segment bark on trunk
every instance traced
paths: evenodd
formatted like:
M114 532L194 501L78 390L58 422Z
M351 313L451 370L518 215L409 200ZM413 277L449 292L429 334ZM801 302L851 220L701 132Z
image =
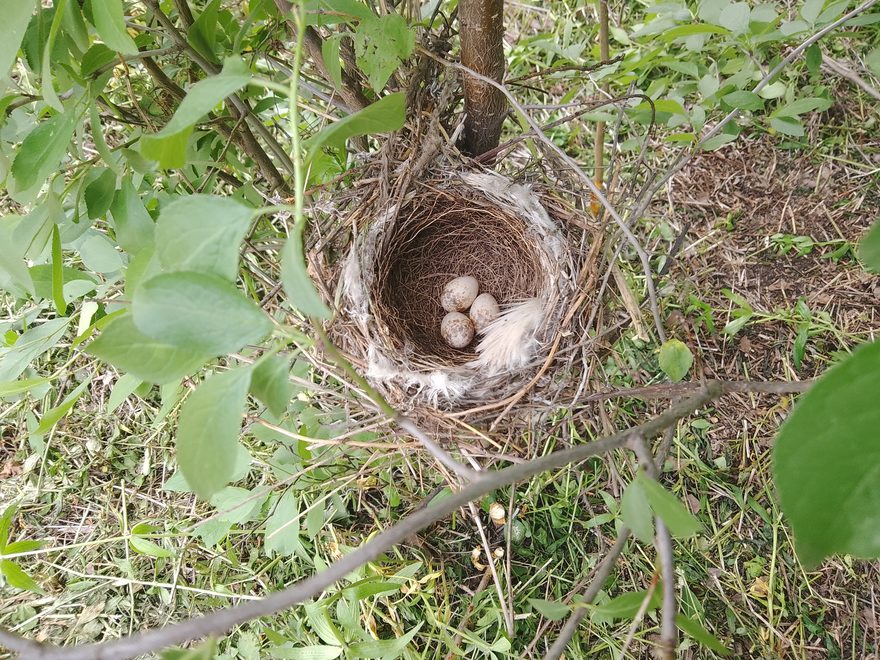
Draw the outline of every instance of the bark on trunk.
M503 47L503 0L459 0L459 12L462 65L498 82L502 82L505 74L505 61ZM465 73L463 82L466 118L463 138L460 146L464 152L472 156L477 156L498 146L503 122L507 109L506 98L500 90Z

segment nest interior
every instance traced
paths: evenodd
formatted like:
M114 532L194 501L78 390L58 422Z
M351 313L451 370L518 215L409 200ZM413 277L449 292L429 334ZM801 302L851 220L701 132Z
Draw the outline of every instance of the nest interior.
M522 218L486 201L463 196L452 191L429 188L423 190L398 212L397 220L377 256L375 312L379 321L385 324L400 349L406 349L426 359L436 358L448 364L462 364L475 357L474 346L478 338L467 347L460 349L449 347L440 335L441 321L445 313L439 302L443 286L453 278L469 274L478 280L481 292L491 293L501 305L533 297L537 294L545 277L539 256L532 242L527 237L527 229Z

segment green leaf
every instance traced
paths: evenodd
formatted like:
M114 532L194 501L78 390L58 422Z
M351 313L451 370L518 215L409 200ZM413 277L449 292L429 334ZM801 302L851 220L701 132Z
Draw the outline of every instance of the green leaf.
M724 333L732 336L739 332L752 318L752 313L746 313L735 318L726 324L722 331Z
M238 350L247 343L257 343L273 329L269 319L257 305L247 298L231 283L215 275L191 272L177 272L158 275L142 283L135 292L132 304L133 321L138 330L151 337L198 354L207 355L223 355Z
M41 594L45 593L39 585L16 564L9 560L0 560L0 573L8 585L15 588Z
M695 23L691 24L678 26L665 31L661 35L664 41L670 42L676 39L698 35L725 34L729 34L729 30L719 26L706 23Z
M161 652L161 660L215 660L218 656L217 640L211 637L208 641L204 642L193 648L183 649L172 648Z
M373 597L379 594L396 592L400 590L400 584L391 582L370 580L345 588L342 592L345 597L353 601L358 601Z
M875 273L880 273L880 221L876 221L871 228L859 243L858 256L864 267L867 271Z
M95 43L85 52L81 60L80 65L81 74L85 77L91 76L100 69L109 65L115 61L117 56L115 52L102 43ZM75 2L68 4L76 4Z
M571 608L563 603L556 601L551 601L535 598L529 598L528 601L534 608L539 613L544 617L552 621L559 621L568 616L571 612Z
M676 617L676 625L689 636L696 640L704 646L723 657L729 656L731 652L723 643L710 633L697 621L683 615L679 614Z
M86 348L86 352L142 380L150 383L163 384L176 381L195 372L207 361L210 356L177 347L146 336L137 329L130 314L126 314L112 320L101 332L100 336Z
M372 16L362 19L354 35L355 51L358 65L365 74L372 89L378 93L382 90L390 77L401 63L411 55L415 46L415 36L404 18L398 14L392 13L380 17Z
M149 540L137 537L131 537L129 540L130 547L137 553L157 558L165 558L174 557L175 553Z
M46 383L51 381L46 378L28 378L30 379L16 380L9 382L0 382L0 397L12 396L27 392Z
M251 368L238 368L214 376L201 383L181 407L176 446L178 463L188 483L199 497L208 499L228 483L234 472L236 451L251 374Z
M880 341L859 348L843 362L829 370L800 400L778 434L773 450L773 472L783 511L794 532L797 552L806 568L814 568L827 556L837 553L866 557L880 557L880 509L880 408L877 404L877 394L880 389Z
M190 45L204 57L214 63L220 63L216 53L219 0L213 0L201 13L188 31L187 36Z
M662 371L674 382L680 381L687 374L693 363L693 356L687 345L677 339L670 339L661 346L659 353L659 365Z
M262 359L255 365L251 385L251 393L267 407L276 418L281 418L286 411L291 397L291 385L289 379L289 361L276 355L272 355Z
M872 72L877 75L880 75L880 47L877 47L868 53L865 57L865 63Z
M72 409L76 402L85 391L91 381L91 376L81 383L57 406L51 409L43 415L37 428L34 432L35 435L41 435L46 433Z
M56 311L59 316L66 316L67 304L65 300L63 291L64 283L64 271L62 251L60 236L58 225L53 225L52 230L52 246L51 251L52 263L52 296Z
M342 88L342 68L340 58L340 49L342 34L334 34L323 41L322 48L322 55L331 80L337 89Z
M138 48L126 29L122 4L122 0L91 0L92 11L95 27L100 37L108 47L122 54L129 55L137 54Z
M285 245L282 252L281 277L284 289L292 305L305 315L322 318L331 318L331 312L318 294L307 272L303 247L303 224L298 224L294 228Z
M636 479L626 486L621 501L621 514L623 522L630 528L637 539L644 543L648 544L653 541L654 529L653 514L640 482Z
M53 67L52 57L57 36L63 16L64 5L68 4L66 0L59 0L53 4L55 9L48 36L46 40L43 52L41 70L41 78L43 99L46 104L59 112L63 112L64 108L54 88L52 71Z
M211 496L210 503L219 511L219 518L231 524L238 524L252 519L259 511L263 503L268 498L268 494L259 495L255 496L254 492L244 488L232 486L227 486ZM247 469L246 474L249 469L252 458L245 448L241 444L237 444L235 466L230 481L236 480L237 475L243 474L239 464L246 461Z
M318 134L306 141L305 145L309 151L306 161L310 161L321 148L326 145L335 148L341 148L349 138L370 134L378 134L398 130L405 124L405 93L397 92L384 97L360 111L337 121L323 129Z
M81 52L85 52L89 47L89 40L88 29L85 23L79 3L75 1L69 1L64 5L62 22L65 34L72 40L76 48Z
M732 2L725 7L721 12L719 18L719 23L725 28L729 30L736 35L742 34L748 31L749 26L750 10L748 3L744 2Z
M818 44L813 44L806 50L805 57L805 63L810 74L815 76L819 73L823 58L821 49Z
M6 4L3 13L3 20L0 24L0 78L4 78L15 60L24 34L36 7L36 3L31 0L18 0Z
M183 167L186 161L186 146L194 124L211 111L226 98L248 84L251 78L251 74L244 62L237 58L228 58L221 73L200 81L191 87L170 121L159 133L141 138L141 152L146 157L158 161L161 167L167 169Z
M764 103L763 98L752 92L744 90L738 90L722 96L722 100L726 103L735 108L753 111L762 110Z
M20 540L8 544L3 549L3 553L7 555L30 552L37 550L45 546L46 542L35 540Z
M303 547L300 532L299 509L296 494L291 490L287 490L279 499L266 523L264 542L267 555L291 556L302 551ZM332 637L328 639L332 643L343 641ZM328 638L322 637L323 641L327 642Z
M737 139L736 135L722 133L702 142L700 146L705 151L713 151Z
M770 126L783 135L787 135L795 137L800 137L804 135L804 128L802 123L797 119L786 117L777 117L769 119Z
M89 219L97 219L103 217L110 209L116 189L116 177L114 172L107 168L102 168L103 171L86 187L83 194Z
M343 648L338 646L320 645L316 645L301 647L294 647L290 645L274 646L271 650L271 657L287 660L332 660L341 656L343 652Z
M114 385L107 400L107 405L106 410L111 415L124 401L128 399L143 382L141 379L131 374L123 374Z
M806 113L816 110L823 111L831 107L832 101L824 98L816 97L809 97L795 100L775 110L770 117L790 117L794 118Z
M597 622L610 622L620 619L632 619L639 611L648 595L648 591L639 591L620 595L596 607L593 611L592 619ZM657 584L651 595L645 612L650 612L660 607L662 590L661 585Z
M57 172L59 164L66 152L76 128L78 117L70 108L66 112L57 114L37 126L23 141L13 162L11 172L19 189L23 191L45 181L51 173Z
M146 210L129 176L124 178L120 188L113 200L110 210L118 244L127 252L133 255L139 252L142 248L153 244L155 229L155 224L152 218Z
M808 23L813 25L821 12L826 0L806 0L800 10L800 16Z
M762 88L758 93L763 99L773 99L782 97L787 90L787 85L781 81L777 81Z
M8 545L9 533L13 518L17 510L17 506L13 504L6 507L0 517L0 548L4 548Z
M28 294L34 295L33 286L25 260L29 241L17 241L18 229L25 223L29 223L29 219L17 217L13 215L8 215L0 219L0 245L4 246L0 251L0 273L5 272L10 279L5 281L5 286L15 295L24 297ZM20 289L21 293L14 290L16 284Z
M165 271L192 271L216 275L230 281L234 281L238 273L239 249L250 225L253 214L252 209L230 198L198 194L177 198L163 209L156 224L156 253Z
M661 486L658 482L641 472L636 479L641 484L650 505L654 512L664 523L673 537L682 538L693 536L701 531L702 525L675 496Z
M116 251L113 243L101 234L94 234L80 245L79 251L83 264L91 271L104 274L117 272L123 268L123 262L120 253Z
M421 628L424 622L421 622L404 635L396 639L362 642L349 645L349 651L354 657L367 658L378 658L384 660L391 660L400 656L410 642Z
M0 382L15 380L38 357L58 343L65 333L71 319L65 317L53 319L26 331L20 336L12 347L6 348L0 348Z

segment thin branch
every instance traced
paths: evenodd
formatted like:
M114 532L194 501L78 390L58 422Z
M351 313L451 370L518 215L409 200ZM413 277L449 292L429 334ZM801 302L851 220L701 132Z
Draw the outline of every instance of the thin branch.
M19 636L0 628L0 649L5 649L14 653L21 657L29 657L27 656L38 657L33 654L43 653L44 647L39 643Z
M595 570L594 576L582 598L582 605L576 609L568 619L561 630L559 635L545 656L543 660L559 660L576 632L580 623L588 611L586 605L593 601L610 575L631 534L629 528L623 527L619 533L615 543Z
M308 26L303 32L303 42L311 60L321 75L329 84L334 80L323 58L323 40L313 27ZM338 91L352 113L367 107L369 103L350 71L342 70L343 85ZM288 16L291 12L293 5L289 0L275 0L275 4L283 16ZM287 19L287 23L292 32L296 35L296 27L293 21Z
M393 547L417 532L449 515L459 508L497 489L532 477L537 474L609 452L625 446L635 432L648 439L694 412L721 394L721 388L711 380L702 391L674 405L657 417L639 426L620 432L597 441L552 453L526 463L491 472L482 472L480 478L452 495L412 514L322 571L260 601L253 601L188 619L163 628L145 631L117 640L70 648L49 646L29 647L21 656L23 660L122 660L212 635L224 634L233 627L263 616L268 616L314 597L368 562L376 560Z
M611 573L631 533L630 529L625 525L620 528L616 542L596 570L592 579L581 599L584 605L591 603L596 597ZM565 651L569 643L576 633L580 623L588 611L586 607L582 607L575 610L565 623L559 635L545 657L545 660L558 660ZM671 447L675 432L675 426L670 426L666 430L658 448L656 459L652 461L655 473L661 468L663 462Z
M663 585L663 593L661 613L661 660L673 660L677 641L677 631L676 622L677 606L675 588L675 577L672 541L668 528L660 516L655 516L656 528L655 543L661 567L661 573ZM634 435L632 441L632 447L642 467L651 478L657 479L659 471L643 437L639 435Z
M252 129L265 141L269 148L286 170L292 174L294 168L293 161L271 132L253 112L249 105L242 100L237 94L231 94L227 101L230 106L230 112L237 118L243 115ZM173 41L179 45L191 60L197 64L201 69L210 75L216 75L220 70L216 65L206 59L196 50L190 44L174 23L162 10L157 0L142 0L166 31ZM255 140L251 145L262 149Z
M607 400L616 398L667 399L678 397L699 390L703 387L702 382L688 381L675 383L664 383L640 387L593 393L581 399L581 403ZM752 393L779 394L801 393L809 390L817 379L809 379L802 381L787 382L781 381L716 381L725 393Z
M880 92L849 67L843 63L831 57L826 53L823 53L822 64L822 68L835 74L851 82L861 89L876 100L880 101Z

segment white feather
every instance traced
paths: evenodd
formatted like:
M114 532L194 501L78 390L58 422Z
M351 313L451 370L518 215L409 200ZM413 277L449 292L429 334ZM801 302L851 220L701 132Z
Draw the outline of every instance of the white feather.
M495 374L520 368L531 362L537 345L536 334L538 329L545 317L544 306L539 298L531 298L511 305L504 310L499 317L487 326L477 347L478 358L469 364L490 374Z

